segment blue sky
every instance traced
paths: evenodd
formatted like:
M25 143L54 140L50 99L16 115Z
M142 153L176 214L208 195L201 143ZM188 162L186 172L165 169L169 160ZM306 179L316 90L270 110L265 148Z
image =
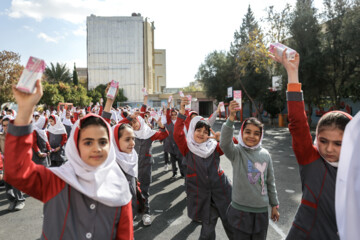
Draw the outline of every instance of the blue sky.
M222 1L208 0L184 0L180 1L160 0L66 0L0 0L0 51L7 50L21 54L21 62L25 65L28 58L32 56L44 59L47 64L59 62L64 63L72 70L75 61L78 67L86 67L86 16L93 14L100 16L129 16L134 12L139 13L155 22L155 48L167 50L167 87L185 87L192 81L200 65L204 60L207 54L215 50L228 50L233 39L234 31L239 28L249 3L258 20L266 14L264 9L273 4L277 10L281 10L287 1L293 5L297 1L293 0L284 1L280 0L267 1L263 0L226 0ZM315 7L322 8L322 0L315 0Z

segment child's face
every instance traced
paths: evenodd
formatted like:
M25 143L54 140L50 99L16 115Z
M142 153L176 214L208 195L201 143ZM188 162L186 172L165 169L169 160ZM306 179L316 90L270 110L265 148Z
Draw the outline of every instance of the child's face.
M38 116L37 114L35 117L35 122L40 118L39 114Z
M3 131L6 135L7 132L9 121L7 120L3 121L2 122Z
M173 111L172 113L171 111L171 120L176 120L177 118L177 113Z
M55 125L55 121L53 119L49 119L49 124L50 122L51 126L54 126Z
M107 158L110 149L110 145L107 130L102 126L94 125L90 125L82 129L81 129L78 143L78 147L80 154L81 159L87 164L91 166L96 167L102 164Z
M318 149L320 153L325 159L326 160L330 162L335 162L339 161L339 159L341 147L343 135L343 131L337 128L327 128L318 133L317 139L318 145Z
M194 138L195 142L200 144L201 143L206 142L208 140L209 132L205 127L201 127L203 128L197 128L194 133Z
M259 142L261 138L261 132L260 128L252 124L247 124L242 134L242 139L245 145L249 146L247 147L252 147L257 145Z
M135 120L132 120L131 125L134 130L137 131L140 129L140 124L138 120L137 119L133 119Z
M135 145L135 135L132 129L131 129L127 127L120 131L122 131L122 135L119 139L119 143L121 151L129 154L130 153L131 153Z

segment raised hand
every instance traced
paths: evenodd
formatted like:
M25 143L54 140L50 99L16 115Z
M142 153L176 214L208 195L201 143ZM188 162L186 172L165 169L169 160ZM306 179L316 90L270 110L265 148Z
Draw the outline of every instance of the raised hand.
M214 132L212 128L210 128L210 130L213 135L212 136L208 136L208 139L214 139L219 142L220 140L220 132Z
M276 50L274 56L273 54L269 54L269 57L275 61L281 63L287 71L288 75L288 82L291 83L298 83L298 71L300 60L300 55L297 53L296 52L295 59L291 60L288 60L286 54L286 50L288 49L285 49L282 54L282 56L278 55Z
M159 117L157 121L156 121L158 125L160 128L164 128L164 126L161 120L161 117Z
M41 98L43 94L41 82L42 81L38 80L36 81L35 92L33 93L25 93L18 90L15 86L14 84L12 87L12 91L18 105L18 113L14 122L14 125L22 126L27 125L31 122L33 112L37 103L38 103Z
M180 109L180 113L184 115L185 113L185 106L189 104L190 103L187 97L183 97L181 98Z
M230 112L229 117L230 120L233 121L235 120L236 112L241 110L239 109L240 107L238 103L237 104L236 100L232 100L230 103L228 108Z

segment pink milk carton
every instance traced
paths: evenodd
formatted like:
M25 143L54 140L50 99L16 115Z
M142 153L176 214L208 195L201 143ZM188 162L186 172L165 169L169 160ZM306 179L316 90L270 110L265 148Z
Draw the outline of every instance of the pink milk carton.
M158 121L160 117L157 113L156 111L151 111L150 114L151 118L152 117L157 121Z
M110 87L107 93L107 98L112 99L114 99L116 94L116 91L119 85L119 82L112 80L110 84Z
M41 79L46 66L44 60L33 57L30 57L27 63L26 67L23 71L21 75L18 83L16 87L19 90L23 92L29 93L33 93L36 84L36 80Z
M234 90L233 92L234 100L239 104L239 108L236 108L236 110L240 110L242 106L242 94L241 90Z
M171 102L173 98L172 96L173 95L169 96L168 100L169 104Z
M275 51L277 51L277 54L281 57L284 50L287 49L286 52L286 56L288 60L293 60L295 59L296 51L288 47L287 46L280 43L272 43L271 45L270 43L269 51L274 54L275 54Z
M180 97L184 97L184 93L181 91L179 91L179 93Z
M221 112L225 112L225 109L224 102L220 102L219 104L220 110Z
M146 96L148 95L148 93L146 89L147 88L142 88L143 95Z

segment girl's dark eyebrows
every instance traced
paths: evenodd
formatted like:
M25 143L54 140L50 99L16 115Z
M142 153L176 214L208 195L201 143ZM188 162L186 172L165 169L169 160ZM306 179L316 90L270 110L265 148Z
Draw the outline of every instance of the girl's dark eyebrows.
M92 141L95 139L93 138L85 138L80 141L90 141L88 140Z

